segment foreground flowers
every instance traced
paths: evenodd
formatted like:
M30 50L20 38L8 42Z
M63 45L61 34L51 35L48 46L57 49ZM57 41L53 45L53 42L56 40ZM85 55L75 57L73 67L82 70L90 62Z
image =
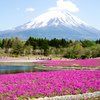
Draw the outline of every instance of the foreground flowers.
M48 63L50 64L45 64L45 66L59 66L72 67L99 67L100 69L100 59L86 59L82 60L53 60L41 61L33 62L36 63Z
M91 92L100 91L100 71L54 71L50 72L40 72L26 73L14 74L0 75L0 100L4 100L5 97L6 99L7 100L14 100L16 98L35 98L48 96L49 97L63 95L81 94Z

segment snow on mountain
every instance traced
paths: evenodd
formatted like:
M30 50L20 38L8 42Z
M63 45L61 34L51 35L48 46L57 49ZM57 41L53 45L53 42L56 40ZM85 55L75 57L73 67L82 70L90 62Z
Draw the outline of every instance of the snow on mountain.
M4 31L0 33L0 37L3 38L7 37L9 38L13 36L13 37L17 37L18 35L21 39L25 39L24 40L29 38L30 36L40 38L45 38L45 37L49 39L56 38L63 38L68 39L81 40L86 39L93 40L100 39L100 31L90 26L84 22L79 19L68 12L64 10L63 11L61 10L54 10L56 11L51 10L35 18L29 22L17 27L13 28L10 30Z
M54 25L57 26L58 25L62 25L68 27L74 27L72 26L76 27L81 26L82 28L83 25L87 27L88 25L79 19L72 15L66 11L48 11L48 12L43 14L36 18L35 18L31 21L27 23L16 28L15 29L23 30L30 29L41 28L42 27Z

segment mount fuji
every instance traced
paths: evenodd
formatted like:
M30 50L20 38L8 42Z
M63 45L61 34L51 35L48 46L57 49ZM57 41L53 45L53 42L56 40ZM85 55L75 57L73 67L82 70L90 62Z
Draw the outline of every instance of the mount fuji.
M0 38L5 38L18 37L18 35L21 39L25 40L29 38L30 36L38 38L44 38L46 37L48 39L57 38L59 39L64 38L68 40L70 39L75 40L82 40L86 39L93 40L100 39L100 30L98 30L90 26L76 17L69 13L70 12L64 11L57 10L53 11L49 11L35 18L29 22L17 27L13 28L9 30L3 31L0 32Z

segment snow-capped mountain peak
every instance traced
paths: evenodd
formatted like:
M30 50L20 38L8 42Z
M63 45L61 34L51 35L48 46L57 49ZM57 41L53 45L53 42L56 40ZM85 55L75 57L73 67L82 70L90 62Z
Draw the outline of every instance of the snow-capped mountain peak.
M54 10L56 11L48 11L48 12L41 15L35 18L29 22L25 24L15 28L16 29L23 30L30 29L39 28L47 26L56 25L54 26L63 25L67 27L71 27L75 26L73 27L82 26L83 25L87 27L88 25L79 19L68 12L66 11Z
M10 37L14 36L15 37L19 36L21 39L25 39L24 40L29 38L30 36L38 38L45 38L45 37L49 39L55 38L59 38L59 39L61 38L77 40L89 39L92 40L100 39L100 31L88 25L84 22L79 19L68 12L64 10L49 10L49 11L35 18L29 22L17 27L13 28L13 29L2 32L1 31L0 37L4 38L6 37Z

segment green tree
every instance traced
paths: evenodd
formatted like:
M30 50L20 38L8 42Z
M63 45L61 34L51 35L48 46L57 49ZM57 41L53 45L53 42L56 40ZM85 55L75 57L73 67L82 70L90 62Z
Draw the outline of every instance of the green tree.
M51 39L50 44L50 46L58 48L60 47L60 40L59 40L55 38L53 39Z
M2 44L1 47L3 48L7 48L8 43L8 39L7 38L2 40Z
M44 49L44 55L48 55L49 51L48 52L49 46L47 42L48 41L42 41L42 44L41 49Z
M61 41L60 45L64 48L64 47L68 47L69 46L69 42L64 39L61 39Z
M8 41L7 48L11 48L12 46L12 42L13 42L10 38Z
M75 44L73 48L74 53L76 56L76 57L80 59L85 53L84 49L83 48L80 44Z
M65 56L65 57L70 58L76 58L76 56L72 47L71 48L67 48L67 52Z
M96 40L96 44L100 44L100 39L98 40Z
M96 45L91 47L90 50L93 58L98 57L100 57L100 44L98 44Z
M14 40L13 44L12 42L13 53L19 55L17 54L21 55L23 53L24 47L23 43L22 42L19 38L16 37Z
M38 45L37 39L32 37L31 37L26 41L25 45L29 46L27 45L29 45L33 46L33 50L34 48L35 50Z
M96 45L97 44L93 41L88 40L84 40L83 42L82 40L82 46L84 47L88 47Z

